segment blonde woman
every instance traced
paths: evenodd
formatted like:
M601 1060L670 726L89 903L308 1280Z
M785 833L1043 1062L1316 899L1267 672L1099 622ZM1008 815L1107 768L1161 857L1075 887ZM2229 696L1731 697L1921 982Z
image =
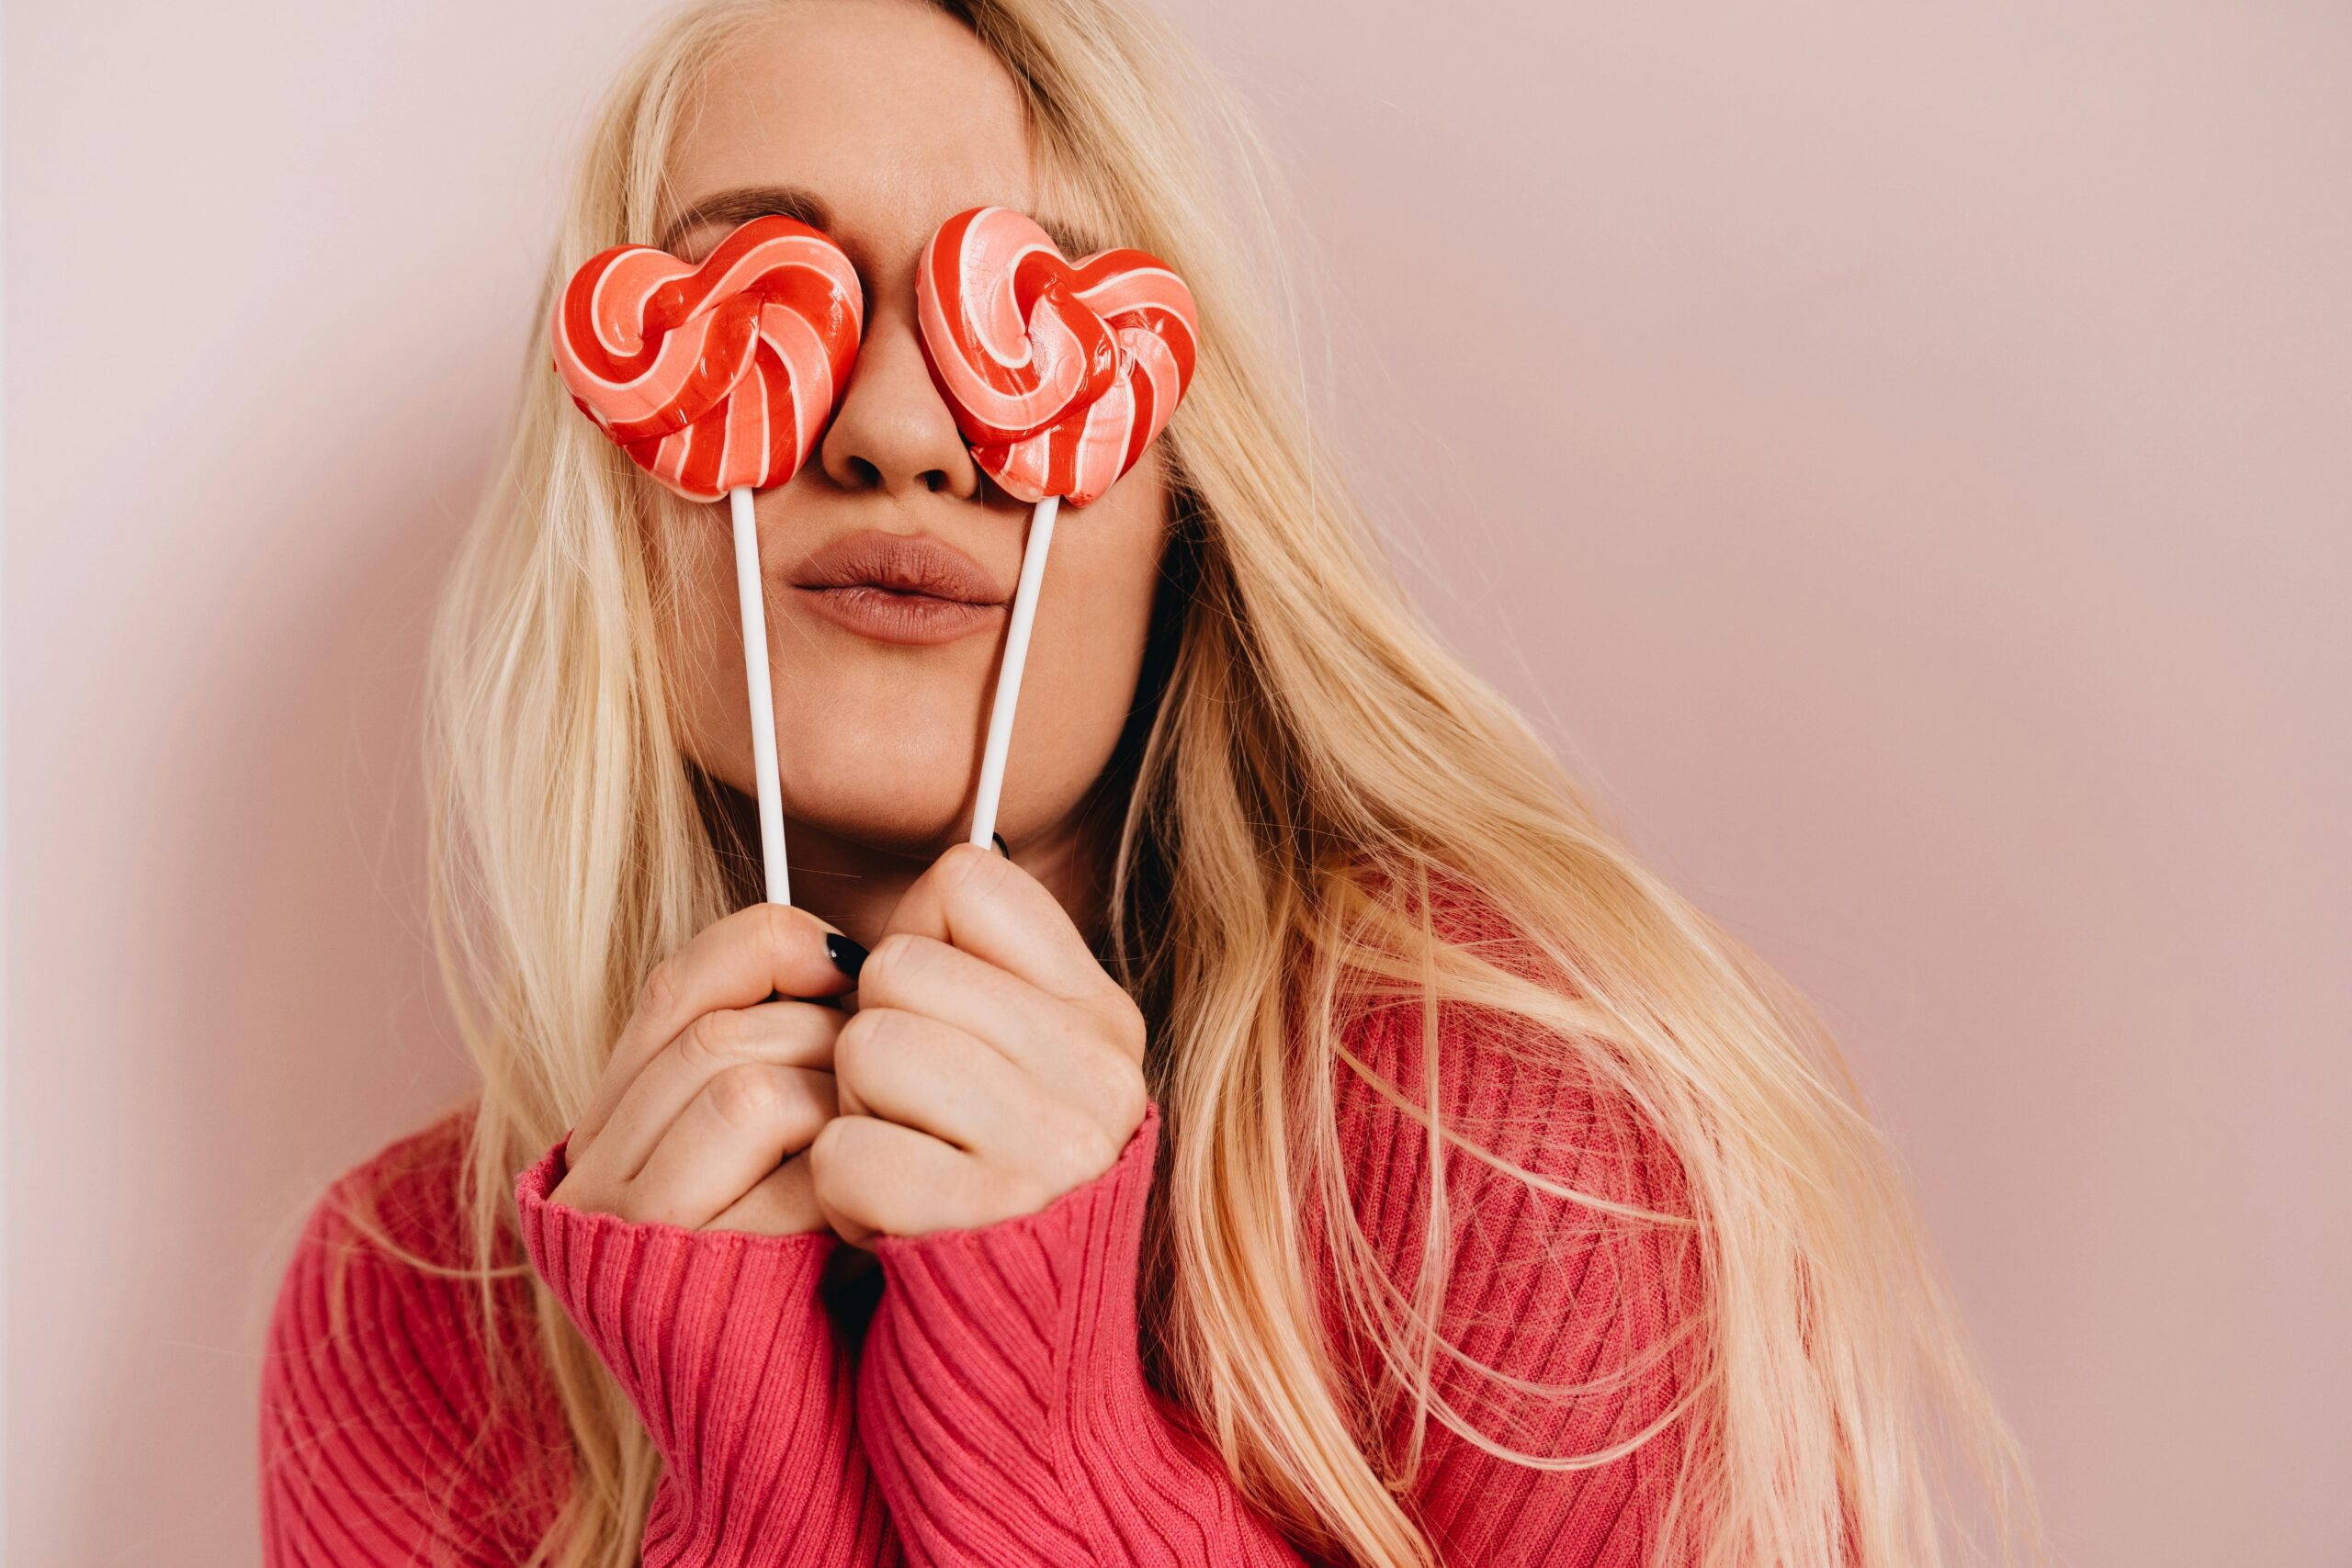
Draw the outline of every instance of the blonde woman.
M1950 1555L1944 1459L1988 1483L1995 1524L2023 1515L2012 1453L1917 1241L1887 1152L1802 1006L1610 836L1509 711L1408 613L1306 421L1265 307L1247 130L1150 20L1103 0L778 0L693 6L672 17L615 88L575 188L549 280L624 239L700 255L737 221L780 210L825 229L861 269L867 332L845 399L805 469L758 501L797 909L758 903L752 763L724 522L660 491L571 409L533 338L510 453L447 588L432 662L435 935L482 1082L466 1109L363 1163L320 1202L282 1288L264 1378L264 1506L270 1562L629 1564L1935 1564ZM1073 254L1115 242L1162 254L1192 283L1208 332L1190 396L1141 466L1062 527L1030 661L998 854L953 845L964 820L1025 512L978 473L920 358L912 267L940 220L983 202L1033 213Z

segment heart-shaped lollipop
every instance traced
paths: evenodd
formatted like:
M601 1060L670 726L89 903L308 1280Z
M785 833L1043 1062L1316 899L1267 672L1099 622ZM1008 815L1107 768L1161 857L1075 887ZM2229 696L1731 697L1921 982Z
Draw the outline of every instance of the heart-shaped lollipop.
M731 232L697 265L650 246L624 245L603 251L575 272L559 304L551 332L556 369L577 405L654 479L687 499L714 502L736 488L768 488L791 479L814 446L848 378L862 328L862 289L848 257L824 234L786 216L755 218Z
M1167 423L1193 374L1199 335L1191 291L1165 264L1138 249L1108 249L1070 264L1035 220L1010 209L989 207L962 212L941 225L927 245L917 272L918 320L930 371L979 466L1011 493L1033 502L1053 495L1084 507L1130 468Z
M1199 334L1193 299L1183 282L1160 260L1134 249L1108 249L1070 264L1036 221L1007 208L984 207L961 212L940 225L925 247L917 270L918 324L929 369L978 465L1009 492L1034 504L988 724L968 841L985 848L992 839L1028 641L1059 502L1081 507L1099 498L1134 465L1168 422L1193 376Z
M863 291L847 256L823 233L791 218L771 214L733 230L698 265L654 247L624 244L597 254L574 273L557 306L550 328L555 369L578 407L659 482L690 501L729 501L767 897L775 903L790 903L764 613L752 491L786 483L812 451L846 385L863 330Z

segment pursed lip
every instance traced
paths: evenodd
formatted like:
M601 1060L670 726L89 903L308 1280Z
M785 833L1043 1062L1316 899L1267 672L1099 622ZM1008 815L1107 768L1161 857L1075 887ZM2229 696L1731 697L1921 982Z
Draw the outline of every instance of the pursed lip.
M880 641L916 644L948 642L998 621L1008 593L969 555L934 537L867 528L829 542L793 569L790 581L814 610L849 629Z

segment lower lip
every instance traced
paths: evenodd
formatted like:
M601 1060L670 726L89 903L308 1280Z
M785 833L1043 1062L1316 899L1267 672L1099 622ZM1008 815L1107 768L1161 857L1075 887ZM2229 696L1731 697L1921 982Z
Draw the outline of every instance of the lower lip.
M998 623L1004 608L1000 604L965 603L921 593L904 593L865 584L846 587L800 588L796 591L820 615L847 629L877 641L912 645L932 645L950 642Z

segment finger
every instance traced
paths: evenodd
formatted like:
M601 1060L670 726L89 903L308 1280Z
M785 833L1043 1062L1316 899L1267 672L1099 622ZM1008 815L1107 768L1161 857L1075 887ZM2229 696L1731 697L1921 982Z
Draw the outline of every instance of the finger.
M861 970L858 997L859 1015L880 1009L904 1010L951 1025L982 1041L1031 1071L1046 1072L1091 1048L1102 1032L1092 1015L980 956L932 938L901 931L881 939Z
M987 1175L973 1157L930 1135L890 1122L859 1115L840 1115L828 1122L809 1147L815 1195L829 1224L845 1240L863 1247L876 1235L916 1235L936 1229L966 1227L965 1216L981 1213Z
M673 1123L637 1176L623 1187L617 1213L628 1220L698 1228L740 1200L792 1154L806 1147L835 1112L832 1077L828 1073L760 1064L741 1064L716 1075Z
M926 1016L892 1008L862 1009L844 1027L834 1049L837 1094L841 1113L876 1116L931 1135L967 1152L994 1151L1006 1144L1008 1122L1017 1119L1023 1103L1034 1097L1025 1075L994 1047L951 1025Z
M908 889L884 929L884 937L902 931L947 942L1012 973L1048 994L1069 1001L1094 998L1107 987L1116 988L1058 901L1031 875L1006 858L968 843L951 847Z
M801 998L841 995L854 985L828 956L826 936L840 934L804 910L761 902L713 921L674 953L656 964L641 986L633 1012L618 1037L604 1078L576 1126L597 1131L645 1063L704 1012L760 1006L776 993Z
M577 1162L589 1164L605 1179L617 1182L633 1177L677 1115L716 1074L744 1062L831 1070L833 1042L846 1019L835 1010L798 1001L784 1001L739 1010L719 1010L700 1015L637 1074L601 1128L575 1129L571 1145Z
M815 1194L812 1166L805 1152L788 1158L742 1197L705 1224L705 1230L733 1231L769 1235L793 1235L827 1229L825 1218Z

